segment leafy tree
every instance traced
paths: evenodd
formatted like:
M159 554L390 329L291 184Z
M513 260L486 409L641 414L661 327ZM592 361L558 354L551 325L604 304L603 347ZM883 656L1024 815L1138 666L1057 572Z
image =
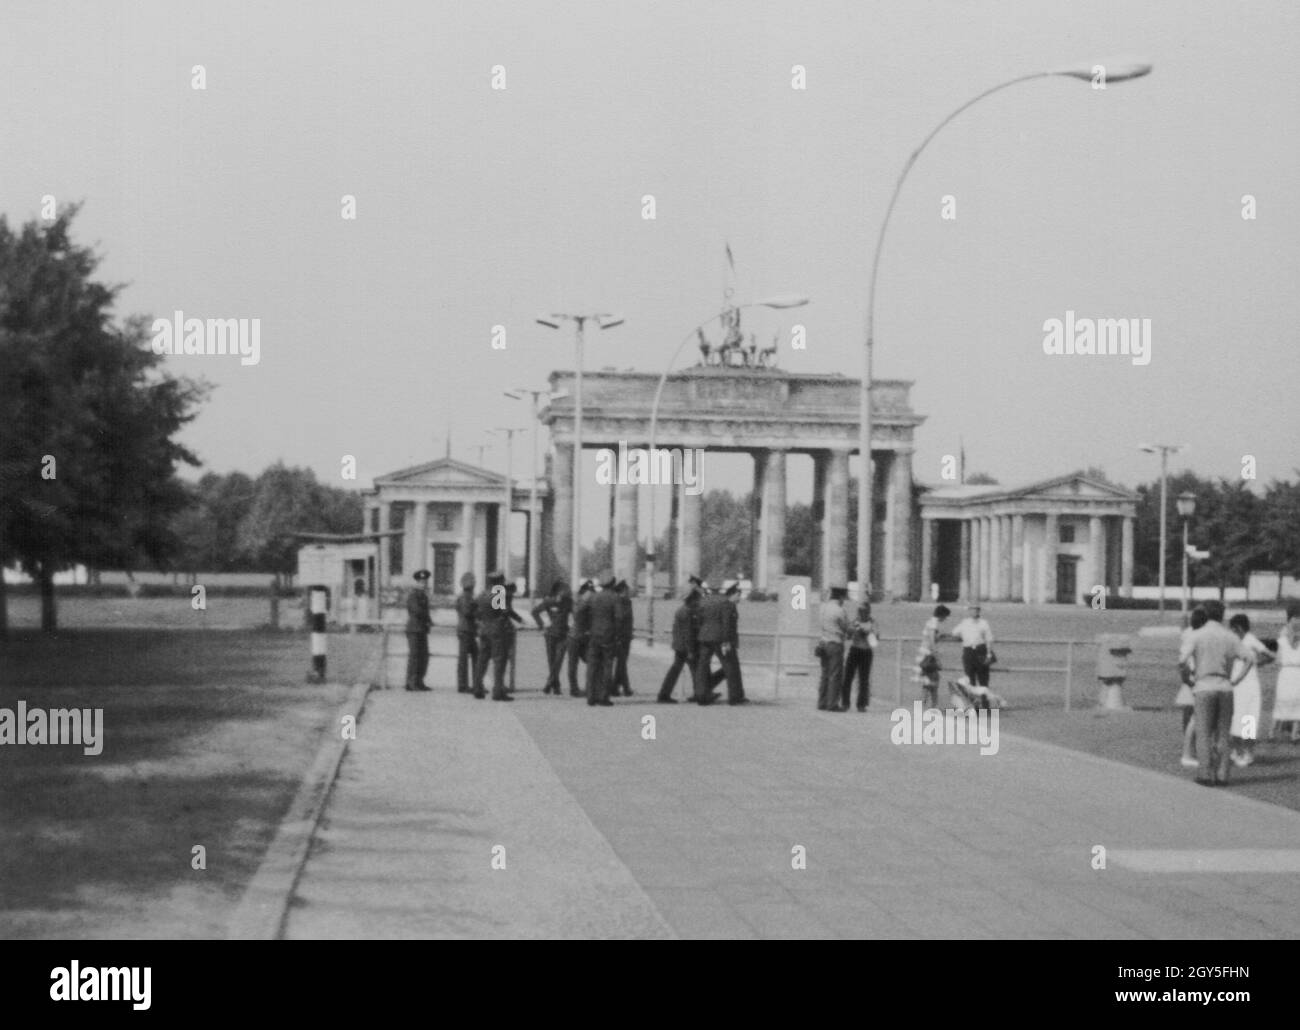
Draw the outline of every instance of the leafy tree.
M1295 483L1272 481L1265 491L1260 534L1260 540L1267 554L1265 566L1276 570L1283 575L1300 577L1300 477ZM1281 580L1279 576L1279 598L1281 594Z
M94 565L129 565L141 561L163 563L179 548L170 520L186 503L186 491L174 472L179 463L197 464L196 457L172 438L192 417L207 387L161 372L162 357L151 352L145 318L136 316L114 325L111 310L121 288L91 280L100 258L71 240L71 224L79 208L71 204L48 226L31 221L15 233L0 216L0 407L7 419L0 441L0 564L17 563L41 585L43 630L52 632L57 625L53 579L55 572L79 562ZM0 632L5 628L4 596L0 593Z
M988 473L982 472L976 472L969 475L965 478L965 485L999 485L999 481Z

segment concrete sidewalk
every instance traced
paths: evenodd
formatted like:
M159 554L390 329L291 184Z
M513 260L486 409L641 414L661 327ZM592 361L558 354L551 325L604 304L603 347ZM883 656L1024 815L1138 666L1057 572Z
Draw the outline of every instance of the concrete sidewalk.
M704 708L653 704L664 661L641 653L633 658L634 696L606 709L540 694L541 641L521 634L517 701L506 705L455 694L452 662L435 657L428 678L436 693L373 692L300 883L287 934L293 937L902 937L1289 938L1300 934L1300 814L1181 780L1002 733L997 755L980 756L978 746L896 745L890 741L892 699L867 714L817 712L807 699ZM490 867L496 846L504 847L505 870ZM1093 868L1096 847L1105 848L1105 869ZM644 739L645 716L654 716L654 739Z

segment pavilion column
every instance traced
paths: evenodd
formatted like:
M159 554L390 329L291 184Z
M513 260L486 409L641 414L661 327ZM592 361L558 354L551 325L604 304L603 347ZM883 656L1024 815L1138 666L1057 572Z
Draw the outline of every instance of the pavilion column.
M759 547L759 579L756 584L759 589L771 590L785 573L784 545L785 541L787 496L786 485L786 466L787 456L785 450L769 450L763 457Z
M617 485L615 489L616 513L616 543L613 555L613 567L617 577L626 580L634 596L636 596L640 485L633 483Z
M1012 519L1010 515L1002 515L1000 519L1001 563L999 576L1001 600L1013 600L1013 576L1012 572L1013 560L1012 531Z
M428 505L422 501L414 501L412 516L410 573L427 568L428 564L427 525Z
M960 523L959 591L959 598L966 602L972 598L971 558L972 552L972 524L970 519L962 519Z
M843 449L831 451L829 461L825 508L827 573L832 584L846 582L848 573L848 494L849 450Z
M689 492L684 484L680 487L679 518L680 540L678 550L678 566L677 579L680 586L684 588L689 576L694 575L705 576L705 571L701 565L701 542L700 537L702 506L702 494Z
M378 540L377 587L381 589L391 585L390 537L382 536ZM379 531L384 534L391 529L391 502L381 502L378 506L379 516Z
M1089 547L1091 567L1091 581L1086 586L1086 592L1091 594L1094 586L1101 586L1105 593L1107 589L1106 542L1104 520L1099 516L1094 515L1089 518Z
M970 573L971 585L970 599L976 601L981 600L982 594L981 570L982 566L982 540L983 520L978 517L970 519L971 527L971 569Z
M550 545L550 560L554 569L563 570L562 575L567 581L573 573L571 566L571 554L573 537L575 449L572 443L558 443L554 444L554 457L551 468L552 519ZM574 583L572 587L576 597L578 584Z
M1124 597L1132 597L1134 546L1134 521L1132 517L1124 516L1121 521L1120 585L1120 595Z
M1010 593L1009 598L1014 601L1026 601L1028 594L1025 584L1024 547L1024 516L1020 514L1011 516Z
M990 588L989 590L989 600L1003 600L1002 573L1004 543L1002 535L1003 521L1000 515L990 516L989 577Z
M912 564L912 450L896 449L891 454L886 476L888 487L886 498L886 522L887 532L884 559L880 564L884 577L883 588L889 597L901 597L909 595Z
M923 516L920 521L921 529L921 557L920 576L921 582L919 600L924 602L930 600L930 588L933 577L933 543L932 539L935 525L934 520Z
M1059 540L1059 517L1057 513L1051 512L1045 516L1045 533L1042 551L1043 571L1043 602L1048 603L1055 603L1057 586L1056 577L1057 551Z
M458 549L456 573L456 589L459 590L459 580L467 573L475 573L476 583L476 588L483 586L483 581L477 574L473 566L474 526L474 503L466 501L461 503L460 545Z

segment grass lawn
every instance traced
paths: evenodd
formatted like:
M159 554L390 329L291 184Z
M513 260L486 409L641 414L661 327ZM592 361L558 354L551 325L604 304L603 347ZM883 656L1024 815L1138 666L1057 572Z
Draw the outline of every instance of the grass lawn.
M81 630L49 636L17 631L0 646L0 706L13 709L20 698L30 708L103 708L103 753L88 757L79 746L0 746L0 938L203 938L220 936L314 756L344 694L343 687L305 684L309 655L305 634ZM366 676L375 637L331 637L331 680L348 684ZM191 868L195 845L206 849L206 869Z

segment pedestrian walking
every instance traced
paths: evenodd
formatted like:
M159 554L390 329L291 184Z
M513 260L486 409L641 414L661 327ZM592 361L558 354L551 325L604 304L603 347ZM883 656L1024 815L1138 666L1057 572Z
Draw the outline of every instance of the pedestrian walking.
M580 586L578 596L574 606L572 628L568 641L568 680L570 697L586 697L584 689L580 688L577 675L579 663L586 661L586 652L590 636L591 613L590 606L595 586L591 580L585 580Z
M1253 763L1255 743L1258 735L1262 695L1257 669L1273 661L1274 657L1267 647L1252 633L1249 618L1244 614L1238 613L1229 620L1229 627L1255 656L1255 666L1244 673L1234 691L1231 730L1232 751L1231 760L1235 766L1244 767ZM1234 676L1239 672L1234 667Z
M842 693L844 659L846 643L851 631L851 624L843 603L848 597L847 587L833 586L830 590L830 597L820 608L820 639L816 652L821 662L821 675L818 698L818 710L843 711L839 704Z
M857 712L867 711L870 697L870 677L875 649L879 642L869 602L865 601L859 604L856 618L852 621L841 696L840 705L846 712L850 705L854 677L858 678Z
M593 597L590 603L590 636L587 648L587 706L610 706L609 694L617 653L619 610L619 600L615 590L616 581L612 575L602 577L601 589Z
M971 686L988 687L990 666L997 660L993 647L993 635L988 622L983 617L980 604L969 604L967 616L954 627L953 633L960 639L963 648L962 653L963 671ZM989 707L987 691L976 691L984 706Z
M412 575L418 585L408 592L406 604L408 615L405 631L408 643L408 657L406 673L405 689L409 691L431 691L424 681L429 661L428 634L432 626L430 602L426 587L432 573L422 568Z
M707 593L701 600L699 607L699 620L696 689L696 703L702 705L712 704L719 696L712 686L728 676L724 648L729 649L731 630L730 606L723 594ZM712 659L717 656L721 669L720 674L711 673Z
M1271 736L1275 737L1281 727L1289 726L1291 744L1300 743L1300 602L1291 602L1287 608L1287 623L1278 637L1277 661L1279 665L1275 688Z
M1194 694L1198 766L1196 782L1206 785L1225 785L1228 781L1233 690L1255 663L1254 653L1222 624L1224 608L1220 601L1210 600L1203 603L1208 622L1192 632L1180 652L1180 660L1193 663L1195 674Z
M738 583L733 582L724 591L724 598L726 605L727 640L722 652L723 672L728 688L728 704L733 705L747 704L748 700L744 694L743 681L738 649L739 643L739 610L738 605L741 589Z
M533 607L531 614L539 629L543 630L546 650L548 673L543 693L561 695L560 679L564 659L568 649L569 624L573 606L573 602L567 583L557 579L553 584L550 593ZM543 614L547 615L545 624L542 619Z
M692 684L691 697L696 694L695 682L697 677L696 664L698 656L698 608L701 595L698 588L692 587L675 613L672 632L672 644L674 659L665 676L657 698L658 703L677 703L673 696L678 678L683 668L688 668Z
M462 590L456 601L458 654L457 659L457 689L459 693L470 693L475 678L478 655L475 598L476 577L467 571L462 577L460 583Z
M941 634L942 624L950 614L950 610L942 604L934 608L932 614L923 627L921 641L917 656L916 676L921 685L923 706L927 709L937 709L938 689L940 680L941 664L938 657L938 644Z

